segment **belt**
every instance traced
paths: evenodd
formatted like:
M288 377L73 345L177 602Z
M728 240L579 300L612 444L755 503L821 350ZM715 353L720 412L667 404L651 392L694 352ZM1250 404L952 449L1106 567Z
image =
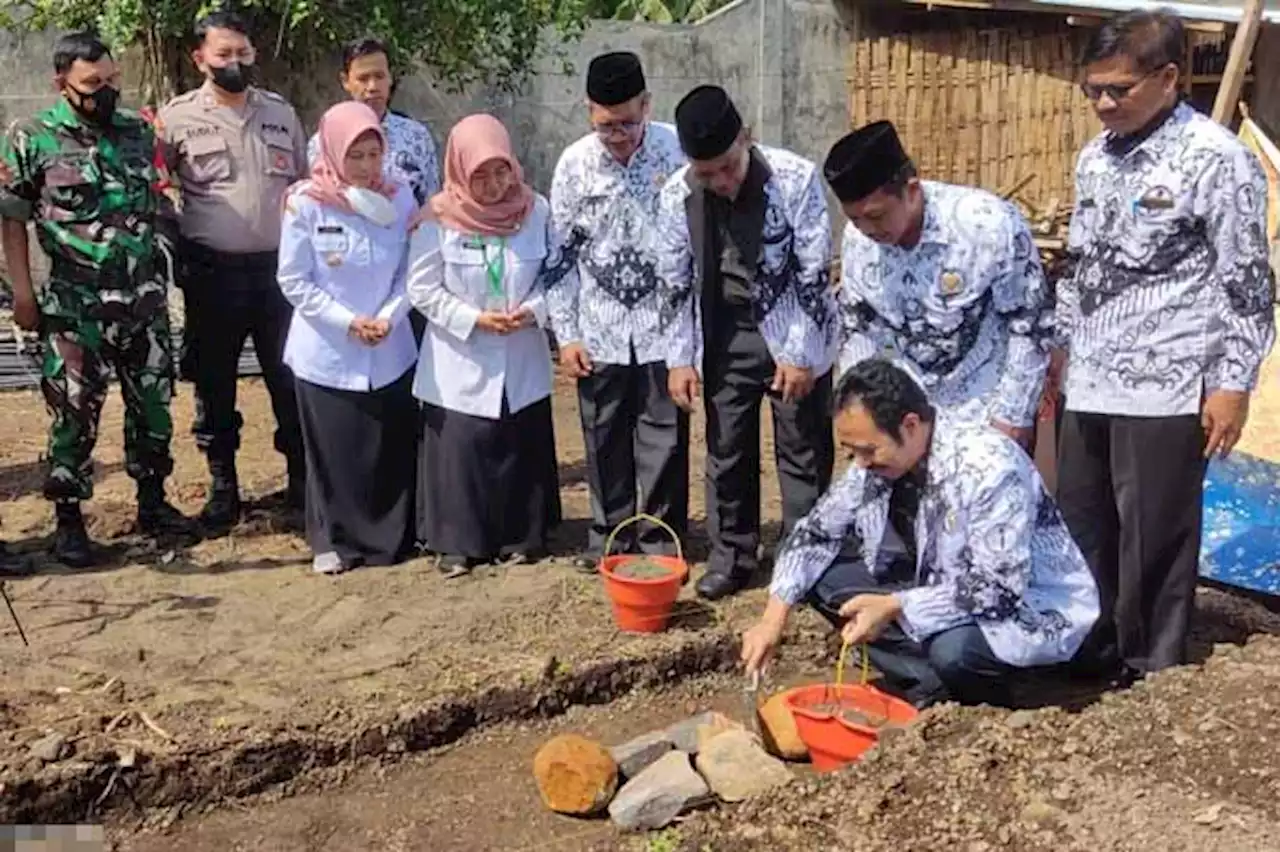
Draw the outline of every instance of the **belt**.
M238 253L220 251L209 247L195 241L183 238L179 245L179 252L184 261L193 261L216 267L247 270L261 270L266 269L275 270L278 260L278 252L274 250L262 252Z

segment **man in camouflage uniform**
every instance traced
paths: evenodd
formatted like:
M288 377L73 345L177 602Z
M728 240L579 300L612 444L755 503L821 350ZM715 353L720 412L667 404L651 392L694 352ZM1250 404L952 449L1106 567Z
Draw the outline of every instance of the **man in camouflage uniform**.
M138 529L147 534L184 531L187 520L165 500L164 480L174 467L170 453L173 370L167 304L168 262L160 246L161 198L155 190L154 134L136 113L118 110L119 73L108 49L90 33L76 33L61 38L54 51L55 79L63 95L57 105L15 125L0 146L4 183L0 190L4 249L14 287L14 318L21 328L38 332L43 346L42 390L52 419L48 452L49 471L43 493L56 504L55 557L72 567L86 567L93 559L79 504L93 493L91 454L111 372L118 377L125 406L124 433L127 472L138 482ZM50 280L36 299L27 258L27 221L35 221L40 244L51 260Z

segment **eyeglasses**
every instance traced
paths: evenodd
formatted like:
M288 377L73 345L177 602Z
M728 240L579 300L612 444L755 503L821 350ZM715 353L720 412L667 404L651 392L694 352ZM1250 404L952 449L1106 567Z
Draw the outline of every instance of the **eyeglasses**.
M620 121L600 123L593 123L592 127L595 133L602 137L608 137L618 135L630 135L642 126L643 120L637 120L635 121Z
M1085 97L1092 102L1098 101L1104 93L1112 102L1118 102L1128 97L1133 89L1149 78L1162 71L1168 66L1166 66L1149 71L1131 83L1125 84L1093 84L1082 81L1080 88Z

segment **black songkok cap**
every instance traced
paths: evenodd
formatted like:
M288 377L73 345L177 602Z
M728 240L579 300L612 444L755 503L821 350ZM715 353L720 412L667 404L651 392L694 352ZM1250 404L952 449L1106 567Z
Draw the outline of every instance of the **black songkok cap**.
M843 137L831 148L823 167L824 176L840 202L853 202L865 197L893 180L910 161L903 149L893 124L888 121L878 121L867 125Z
M646 83L639 57L631 52L612 52L596 56L589 64L587 76L587 93L589 101L604 106L616 106L634 98L646 91Z
M725 90L717 86L705 85L693 89L680 101L675 110L675 121L681 146L687 156L695 160L709 160L719 156L729 149L738 137L743 127L742 118Z

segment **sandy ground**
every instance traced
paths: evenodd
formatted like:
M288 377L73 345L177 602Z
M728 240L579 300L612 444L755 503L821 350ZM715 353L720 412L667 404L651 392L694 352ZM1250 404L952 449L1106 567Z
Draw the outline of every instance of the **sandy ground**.
M443 581L424 559L391 569L359 570L335 579L312 576L304 543L281 528L265 497L280 487L284 467L270 447L270 416L261 384L245 380L241 406L246 422L241 461L243 488L260 503L232 536L181 548L155 547L132 534L133 491L122 469L120 404L113 397L103 417L96 493L87 513L107 561L95 570L73 573L40 561L53 516L38 492L46 416L36 394L24 392L0 396L0 536L41 567L36 576L6 584L32 644L26 649L0 614L0 797L19 779L59 771L32 758L31 745L52 730L64 735L79 756L107 748L163 757L213 753L303 730L340 736L382 716L496 687L543 680L602 661L648 658L710 636L736 634L752 620L764 597L760 589L708 608L685 589L671 631L650 638L618 634L598 581L575 574L564 561L584 541L587 500L576 406L565 382L557 390L556 420L566 521L556 540L556 557L537 565L484 571L462 581ZM1219 652L1204 671L1189 670L1190 685L1161 711L1169 719L1203 720L1209 695L1228 719L1272 707L1276 661L1270 644L1247 652L1272 656L1233 660L1259 682L1214 667L1235 652ZM1089 763L1075 777L1089 779L1078 800L1118 824L1129 806L1151 825L1161 813L1180 818L1201 799L1177 785L1191 775L1165 775L1152 766L1096 774ZM1280 619L1249 602L1207 591L1197 621L1198 657L1209 657L1214 642L1241 642L1251 634L1280 633ZM188 434L192 403L187 386L175 404L177 469L169 490L182 510L196 512L205 497L206 472ZM427 761L421 777L387 778L426 810L455 809L457 826L491 824L486 796L439 798L443 775ZM1221 777L1243 789L1263 776L1249 774L1277 761L1275 738L1240 722L1234 743L1244 762L1198 767L1197 784ZM349 809L355 830L336 849L526 849L518 835L510 845L491 833L489 846L420 845L410 833L399 847L382 841L383 819L374 806ZM1269 364L1242 449L1280 459L1280 405L1275 362ZM961 759L980 763L989 746L982 731L1000 730L998 718L963 713L940 725ZM263 821L256 814L232 812L221 825L220 844L137 848L244 849L322 848L302 845L252 846L238 839L261 836ZM530 783L500 739L475 759L514 786ZM987 812L987 792L977 783L947 790L946 813ZM713 849L845 848L823 835L800 833L792 846L743 838ZM695 429L692 555L703 555L700 430ZM766 826L823 822L815 811L796 821L750 807L724 816L731 824ZM909 794L881 811L883 836L915 831ZM1133 720L1138 727L1114 735L1136 740L1148 721L1141 709L1100 718L1080 736L1100 737L1112 720ZM793 646L821 645L821 627L806 613L793 626ZM689 825L691 843L711 843L729 826L714 819ZM1036 753L1016 735L1004 753L1010 766L1029 767ZM777 520L776 481L766 460L766 519ZM924 779L931 761L907 751L902 772ZM967 849L1029 848L979 833ZM335 808L348 794L338 789L312 804L317 815ZM1012 804L1022 793L1002 789L995 800ZM825 802L863 789L837 786ZM947 833L923 851L955 845ZM1000 822L1002 811L993 805L983 824ZM1240 843L1206 848L1251 849L1242 833ZM924 789L909 784L897 789L924 796ZM1093 848L1156 848L1099 843ZM1227 809L1218 830L1233 826ZM1046 738L1068 724L1045 726Z

